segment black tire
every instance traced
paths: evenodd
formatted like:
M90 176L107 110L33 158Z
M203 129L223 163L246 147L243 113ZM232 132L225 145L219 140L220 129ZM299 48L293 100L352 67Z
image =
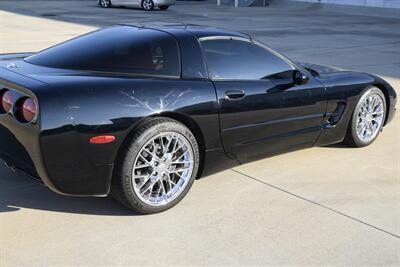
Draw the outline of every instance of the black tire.
M125 150L121 155L116 163L116 169L112 184L111 193L114 198L125 206L140 214L150 214L162 212L169 209L179 203L185 196L190 189L198 173L200 158L200 153L196 138L186 126L175 120L167 118L154 118L136 129L134 134L130 142L127 146ZM134 165L142 148L153 138L161 133L165 133L166 132L174 132L183 136L190 143L193 153L193 170L185 188L176 198L161 206L150 205L141 200L134 188L134 184L132 176Z
M364 147L369 145L375 141L379 135L383 127L384 122L386 117L386 99L383 93L379 88L373 87L368 87L363 93L359 99L353 111L346 134L344 141L345 144L352 147ZM356 130L358 119L359 121L358 114L360 112L360 108L363 104L365 100L373 95L379 96L383 104L383 116L382 121L375 136L371 140L365 141L360 138L357 133L357 128Z
M141 5L143 10L148 11L150 11L154 9L154 2L151 0L142 0L142 1Z
M99 2L98 2L100 6L104 8L108 8L112 6L112 4L111 0L99 0Z
M162 10L166 10L170 7L166 5L164 6L159 6L159 9Z

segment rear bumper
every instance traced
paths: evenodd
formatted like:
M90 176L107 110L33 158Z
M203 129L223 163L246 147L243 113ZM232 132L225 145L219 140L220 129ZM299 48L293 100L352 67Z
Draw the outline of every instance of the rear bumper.
M108 162L99 162L85 158L82 154L79 138L74 131L68 124L69 118L65 113L65 109L58 95L47 93L47 84L31 78L0 67L0 88L12 91L15 100L28 96L37 100L40 115L35 123L20 123L15 117L13 109L9 113L0 112L0 158L4 161L14 170L22 173L41 181L54 192L65 195L88 196L104 196L108 194L113 165ZM50 126L58 126L59 122L66 127L58 127L49 129ZM66 122L60 121L62 117Z
M18 122L14 117L13 112L9 113L0 113L0 158L4 160L8 165L14 169L40 180L50 188L55 191L59 191L50 180L43 163L42 158L39 139L40 127L40 123L39 118L35 123L27 124ZM11 90L16 98L27 96L36 99L36 95L31 91L26 88L47 86L40 82L4 69L0 68L1 72L0 87Z
M79 173L80 168L67 168L72 165L69 162L45 160L41 146L40 134L32 129L26 129L25 125L19 125L12 121L12 118L6 118L0 114L0 159L4 161L9 168L16 172L23 174L40 182L56 193L71 196L107 196L109 188L105 183L101 177L105 176L110 177L113 169L113 165L99 165L91 169L90 173L85 175L85 172ZM87 177L91 179L83 179Z
M19 173L31 178L32 179L42 184L43 184L43 182L39 177L35 176L32 175L26 172L19 168L14 166L15 165L10 165L8 162L4 161L4 163L6 167L14 172Z
M8 167L17 172L22 173L30 177L43 183L52 190L56 192L61 193L52 182L48 176L43 163L40 150L39 139L36 131L36 127L25 127L25 129L13 121L13 118L7 115L1 114L0 117L0 158L5 162Z

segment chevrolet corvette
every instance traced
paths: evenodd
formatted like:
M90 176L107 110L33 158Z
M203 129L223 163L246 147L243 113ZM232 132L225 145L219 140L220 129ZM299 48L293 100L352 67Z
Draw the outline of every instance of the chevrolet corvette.
M110 194L128 208L142 214L156 213L169 209L183 199L197 178L258 159L295 150L344 142L351 147L362 147L371 144L394 116L397 96L394 89L380 77L370 74L293 61L243 33L193 25L168 24L152 25L121 24L105 28L76 38L36 53L0 54L0 156L10 168L36 179L57 193L73 196L106 196Z

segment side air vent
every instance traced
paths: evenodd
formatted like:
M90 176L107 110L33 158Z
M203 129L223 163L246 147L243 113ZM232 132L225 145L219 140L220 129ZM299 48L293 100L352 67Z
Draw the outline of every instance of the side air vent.
M340 120L343 114L346 107L346 103L343 102L339 102L333 112L329 112L325 114L326 121L325 125L325 129L326 128L334 127Z

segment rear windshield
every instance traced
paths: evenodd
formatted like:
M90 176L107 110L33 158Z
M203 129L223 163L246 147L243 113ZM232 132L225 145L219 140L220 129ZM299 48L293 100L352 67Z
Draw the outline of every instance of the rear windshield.
M115 26L87 34L42 51L24 59L30 63L42 66L67 69L110 72L136 74L137 75L164 76L178 77L180 74L180 62L178 45L174 37L166 33L156 30L139 28L127 26Z

